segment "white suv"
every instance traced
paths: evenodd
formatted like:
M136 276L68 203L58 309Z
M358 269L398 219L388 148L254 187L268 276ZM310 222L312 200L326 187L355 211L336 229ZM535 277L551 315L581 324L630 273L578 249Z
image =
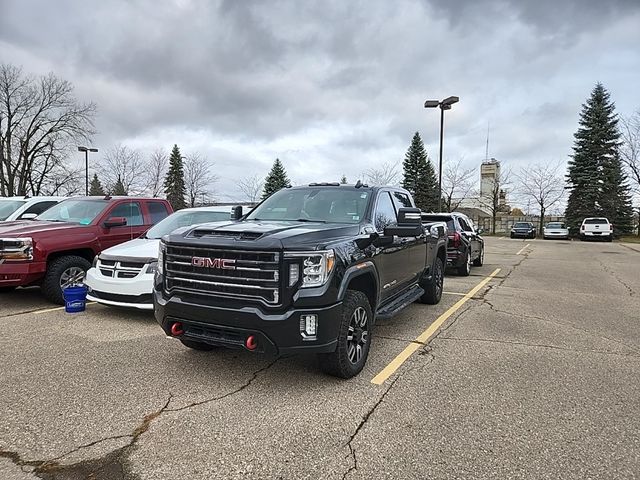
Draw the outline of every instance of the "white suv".
M590 217L583 220L580 230L580 239L584 240L588 238L594 239L595 238L601 238L611 242L613 238L613 225L609 223L608 219L603 217Z
M65 199L65 197L55 196L25 197L27 196L15 196L13 197L0 197L0 221L29 220L34 218L48 209Z

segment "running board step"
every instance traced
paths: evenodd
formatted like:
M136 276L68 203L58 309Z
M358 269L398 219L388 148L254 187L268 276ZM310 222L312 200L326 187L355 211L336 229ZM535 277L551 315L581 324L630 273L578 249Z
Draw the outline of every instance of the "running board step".
M425 292L421 287L417 286L411 289L378 311L376 316L376 320L386 320L391 318L403 309L420 298Z

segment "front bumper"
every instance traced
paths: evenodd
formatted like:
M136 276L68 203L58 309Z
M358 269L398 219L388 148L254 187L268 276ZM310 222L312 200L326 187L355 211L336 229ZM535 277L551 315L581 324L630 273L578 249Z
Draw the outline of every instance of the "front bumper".
M32 261L16 262L5 261L0 264L0 287L28 286L38 282L44 275L46 271L46 262L36 262Z
M178 338L233 348L245 348L245 340L251 335L258 339L258 347L253 351L278 355L303 352L324 353L335 351L342 315L342 302L326 307L294 307L282 313L265 313L259 307L248 306L237 308L207 305L199 300L196 304L193 298L175 294L166 300L160 291L154 290L154 311L156 319L167 335L171 336L171 325L176 322L182 322L184 333ZM316 340L304 341L300 331L300 317L305 314L316 314L318 318Z
M146 310L153 310L153 302L151 293L153 289L153 274L140 273L135 277L131 279L113 278L107 277L101 274L96 267L89 269L85 278L85 283L89 289L87 298L92 301L107 305L141 309Z
M515 237L528 238L532 238L536 236L535 232L526 231L524 232L511 231L510 235L515 238Z
M558 239L568 239L570 234L566 231L546 231L543 233L543 237L547 239L557 238Z

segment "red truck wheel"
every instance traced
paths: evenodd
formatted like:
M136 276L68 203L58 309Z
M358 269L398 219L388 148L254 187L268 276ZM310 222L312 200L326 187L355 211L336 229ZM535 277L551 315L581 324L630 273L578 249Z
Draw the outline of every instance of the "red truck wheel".
M91 266L90 262L82 257L74 255L67 255L52 260L48 265L41 289L45 297L52 302L60 305L64 305L64 301L62 293L63 283L73 281L73 276L81 282L80 274L87 271Z

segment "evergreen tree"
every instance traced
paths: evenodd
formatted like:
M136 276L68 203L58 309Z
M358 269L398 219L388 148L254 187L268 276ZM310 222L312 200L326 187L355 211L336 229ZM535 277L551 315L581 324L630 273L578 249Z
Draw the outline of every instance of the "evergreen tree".
M573 154L569 162L567 177L567 187L570 191L566 212L567 223L573 233L577 234L583 218L593 216L606 216L615 226L617 232L624 233L630 229L632 211L629 189L619 156L619 133L617 125L618 121L614 106L609 94L602 84L598 83L594 88L590 97L582 107L578 129L574 136Z
M94 173L93 179L92 179L90 184L89 195L92 196L105 196L106 194L101 183L98 178L96 173Z
M117 181L113 187L111 194L111 195L118 196L125 196L128 194L120 176L119 175Z
M428 158L426 150L418 132L416 132L406 153L403 163L403 177L402 186L409 191L413 195L417 207L424 211L437 211L438 207L438 181L431 160Z
M343 184L347 184L347 177L343 174L340 180L340 183Z
M164 186L166 197L169 202L176 211L186 207L185 197L186 193L186 189L184 177L184 167L183 158L177 145L174 145L170 155L169 164L169 169L165 178Z
M265 182L262 199L264 200L276 192L283 188L290 187L290 182L283 165L277 157L271 170L267 176Z

